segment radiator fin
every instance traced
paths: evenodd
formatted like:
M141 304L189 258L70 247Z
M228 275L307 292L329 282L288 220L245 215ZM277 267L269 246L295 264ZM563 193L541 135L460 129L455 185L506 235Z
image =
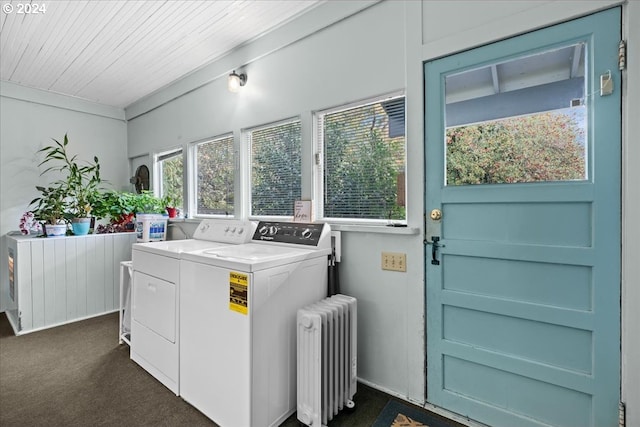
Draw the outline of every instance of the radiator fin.
M297 417L300 422L315 427L326 426L345 406L352 408L357 386L357 301L353 297L337 294L297 311Z

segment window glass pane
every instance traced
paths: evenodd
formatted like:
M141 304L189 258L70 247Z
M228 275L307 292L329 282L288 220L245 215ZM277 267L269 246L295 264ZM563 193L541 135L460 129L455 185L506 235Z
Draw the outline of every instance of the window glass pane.
M405 110L404 97L393 98L339 111L318 114L323 144L321 148L324 156L323 187L323 217L328 218L384 219L405 220Z
M552 181L581 180L587 179L587 106L585 100L585 77L584 44L579 44L452 75L446 77L446 185L485 184Z
M182 150L181 150L159 156L158 165L159 163L160 181L161 185L160 192L161 197L170 196L174 203L174 207L181 209L183 206L183 161Z
M301 199L301 126L299 121L295 121L249 131L251 150L251 215L286 216L293 216L294 201Z
M196 150L197 188L196 186L197 214L214 215L234 215L234 159L233 136L218 139L198 144Z

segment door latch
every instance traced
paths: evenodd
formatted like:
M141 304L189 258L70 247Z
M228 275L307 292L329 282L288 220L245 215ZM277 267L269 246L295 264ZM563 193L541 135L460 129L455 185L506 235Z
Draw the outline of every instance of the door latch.
M432 255L431 264L434 265L440 265L440 261L437 258L437 254L438 248L443 247L445 246L439 243L441 237L437 236L432 236L432 241L428 241L426 242L427 244L432 246Z

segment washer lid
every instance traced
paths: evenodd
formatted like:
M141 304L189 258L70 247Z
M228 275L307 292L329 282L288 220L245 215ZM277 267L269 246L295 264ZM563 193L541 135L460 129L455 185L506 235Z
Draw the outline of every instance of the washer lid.
M301 261L312 258L327 256L329 251L311 249L307 248L293 247L273 245L265 245L253 243L246 243L248 244L207 249L183 254L182 259L205 263L216 266L250 272Z
M223 246L227 246L230 244L217 242L194 239L186 239L182 240L177 240L142 243L134 243L132 249L175 258L180 258L181 253L185 252L209 249Z

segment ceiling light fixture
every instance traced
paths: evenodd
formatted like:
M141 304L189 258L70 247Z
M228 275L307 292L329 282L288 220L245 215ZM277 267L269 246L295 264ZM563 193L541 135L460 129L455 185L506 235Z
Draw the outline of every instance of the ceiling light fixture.
M239 74L238 75L235 70L228 76L228 90L231 92L238 92L239 88L245 85L247 80L247 76L243 73Z

